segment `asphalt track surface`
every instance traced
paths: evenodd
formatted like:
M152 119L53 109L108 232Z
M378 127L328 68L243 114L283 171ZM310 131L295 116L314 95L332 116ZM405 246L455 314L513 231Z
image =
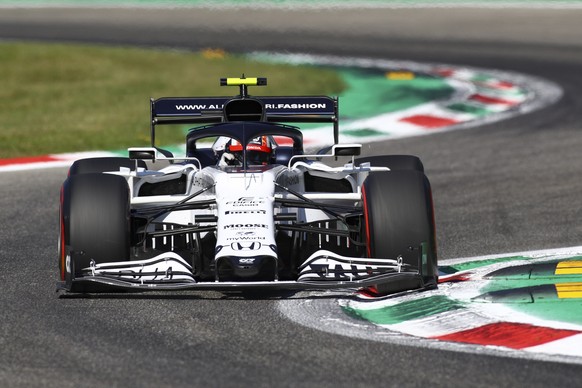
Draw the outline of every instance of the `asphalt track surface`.
M550 79L563 87L565 95L557 105L522 117L474 129L375 144L366 149L370 153L412 153L421 156L433 186L441 258L445 258L580 245L582 234L582 31L581 10L392 10L285 12L240 10L236 11L34 10L4 10L0 10L0 38L58 40L191 48L220 47L233 51L264 50L317 53L437 62L517 71ZM65 174L64 168L0 174L0 243L0 384L4 386L381 386L573 386L582 378L582 366L422 348L391 344L348 338L303 327L285 319L274 306L282 295L244 295L203 292L58 299L55 294L58 191Z

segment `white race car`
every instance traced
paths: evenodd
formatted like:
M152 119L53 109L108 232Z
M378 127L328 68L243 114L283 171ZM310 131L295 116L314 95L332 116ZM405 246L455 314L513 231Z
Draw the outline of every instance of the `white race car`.
M233 290L269 288L290 289L318 289L348 287L366 287L383 294L436 287L438 278L433 207L430 185L419 157L408 155L391 155L360 157L361 144L338 144L338 99L324 96L249 97L248 85L266 85L266 78L221 78L221 84L239 86L240 94L234 97L159 98L151 101L151 147L129 148L129 158L92 158L75 161L61 189L59 250L60 290L77 293L98 292L198 289ZM309 155L304 152L301 130L282 123L329 122L333 124L334 145ZM156 125L198 124L187 133L186 157L177 157L155 146ZM160 163L166 167L155 169L150 167Z

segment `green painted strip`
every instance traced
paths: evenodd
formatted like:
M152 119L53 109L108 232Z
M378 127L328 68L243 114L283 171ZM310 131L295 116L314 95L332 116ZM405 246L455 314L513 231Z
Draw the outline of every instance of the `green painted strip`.
M442 79L430 76L416 74L413 80L392 80L387 78L384 71L376 70L344 69L338 68L339 72L347 86L346 90L340 97L340 111L343 119L359 119L402 110L431 101L449 98L455 90Z
M361 128L363 129L351 130L342 130L342 135L345 135L357 137L379 136L386 136L391 134L388 132L381 132L373 129L367 128Z
M503 303L515 311L546 320L582 324L582 300L577 292L582 276L576 273L560 275L554 274L558 263L576 262L581 260L581 256L571 256L571 257L555 259L551 261L506 268L491 273L486 277L491 280L480 290L482 294L472 300L476 302ZM563 290L562 295L556 290ZM568 292L572 288L575 292Z
M536 303L511 305L512 309L531 316L547 320L565 322L571 324L577 324L582 325L582 299L557 299L552 301L552 303Z
M528 287L514 288L488 292L480 295L472 299L473 301L480 302L507 303L528 303L554 301L558 299L556 291L555 285L551 284L538 285L540 286Z
M482 74L475 74L471 79L471 81L476 82L488 82L493 80L495 79L491 76Z
M366 320L379 325L384 325L395 324L410 320L417 319L437 314L460 309L464 307L461 302L453 300L441 295L436 295L381 308L377 309L367 310L357 309L349 307L343 307L344 311L349 315L356 318Z
M454 272L446 272L447 273L451 273L473 269L490 265L495 264L508 262L520 260L531 260L531 257L517 256L513 256L509 257L503 257L488 259L474 261L462 263L441 267L438 269L445 268L449 271L454 269Z
M470 104L462 103L457 103L446 106L447 109L459 112L472 114L476 116L482 116L493 113L491 111L483 107L478 107Z
M556 273L556 269L559 263L579 262L581 258L580 256L570 257L572 258L553 260L549 262L529 264L510 267L500 269L487 274L485 277L495 280L500 280L504 279L509 280L523 280L544 279L548 279L555 281L567 279L570 281L573 279L582 279L582 273L574 271L567 273Z
M544 277L537 278L509 279L502 278L497 280L491 279L480 291L483 293L491 292L514 289L541 286L551 284L551 285L568 283L574 281L578 281L582 278L562 277L554 277L552 278Z
M548 263L542 263L530 264L508 267L497 270L485 275L485 278L489 278L493 280L529 280L533 278L553 278L556 268L557 262L552 262Z
M526 287L507 290L495 291L486 293L474 298L474 302L502 303L508 305L512 310L545 320L565 322L572 324L582 324L582 298L559 298L554 284L547 284L531 287Z
M364 119L388 113L399 111L436 100L445 100L453 95L454 89L444 78L431 75L416 73L412 79L389 79L386 73L396 69L362 69L354 67L336 66L324 66L335 70L342 78L343 82L346 86L343 93L339 95L340 119L344 123L350 120ZM385 136L389 134L385 131L378 131L367 128L360 130L346 130L340 128L342 134L361 137L381 135ZM260 61L277 63L288 62L288 58L266 53L251 54L252 59ZM316 128L321 128L321 124L302 124L300 129L305 130Z

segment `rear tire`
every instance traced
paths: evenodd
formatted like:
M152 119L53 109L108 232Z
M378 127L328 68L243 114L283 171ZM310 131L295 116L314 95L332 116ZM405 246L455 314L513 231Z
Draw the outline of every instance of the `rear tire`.
M360 165L361 163L370 162L372 167L373 166L389 167L391 171L402 170L412 170L424 173L424 167L422 161L417 156L411 155L378 155L376 156L369 156L355 159L355 164Z
M65 280L67 288L71 288L72 280L81 276L83 269L89 267L92 261L96 263L125 261L129 260L130 240L130 196L128 184L124 178L116 175L95 173L85 173L69 177L63 184L61 198L61 228L59 240L59 249L61 273L61 280Z
M395 259L402 255L403 262L415 268L419 268L419 258L422 253L422 262L420 270L423 281L414 280L410 282L395 282L376 286L380 294L386 294L424 287L428 288L437 286L438 276L434 216L430 184L425 175L416 170L371 173L363 183L364 213L364 233L366 237L368 257Z

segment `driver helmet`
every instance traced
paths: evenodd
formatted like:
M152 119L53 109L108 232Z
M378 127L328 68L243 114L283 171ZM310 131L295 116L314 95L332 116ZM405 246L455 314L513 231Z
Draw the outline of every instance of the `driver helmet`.
M246 151L247 165L265 165L270 163L273 149L273 143L269 136L261 136L253 139L247 144ZM233 154L236 159L242 164L243 162L243 147L241 143L233 139L226 148L226 152Z

